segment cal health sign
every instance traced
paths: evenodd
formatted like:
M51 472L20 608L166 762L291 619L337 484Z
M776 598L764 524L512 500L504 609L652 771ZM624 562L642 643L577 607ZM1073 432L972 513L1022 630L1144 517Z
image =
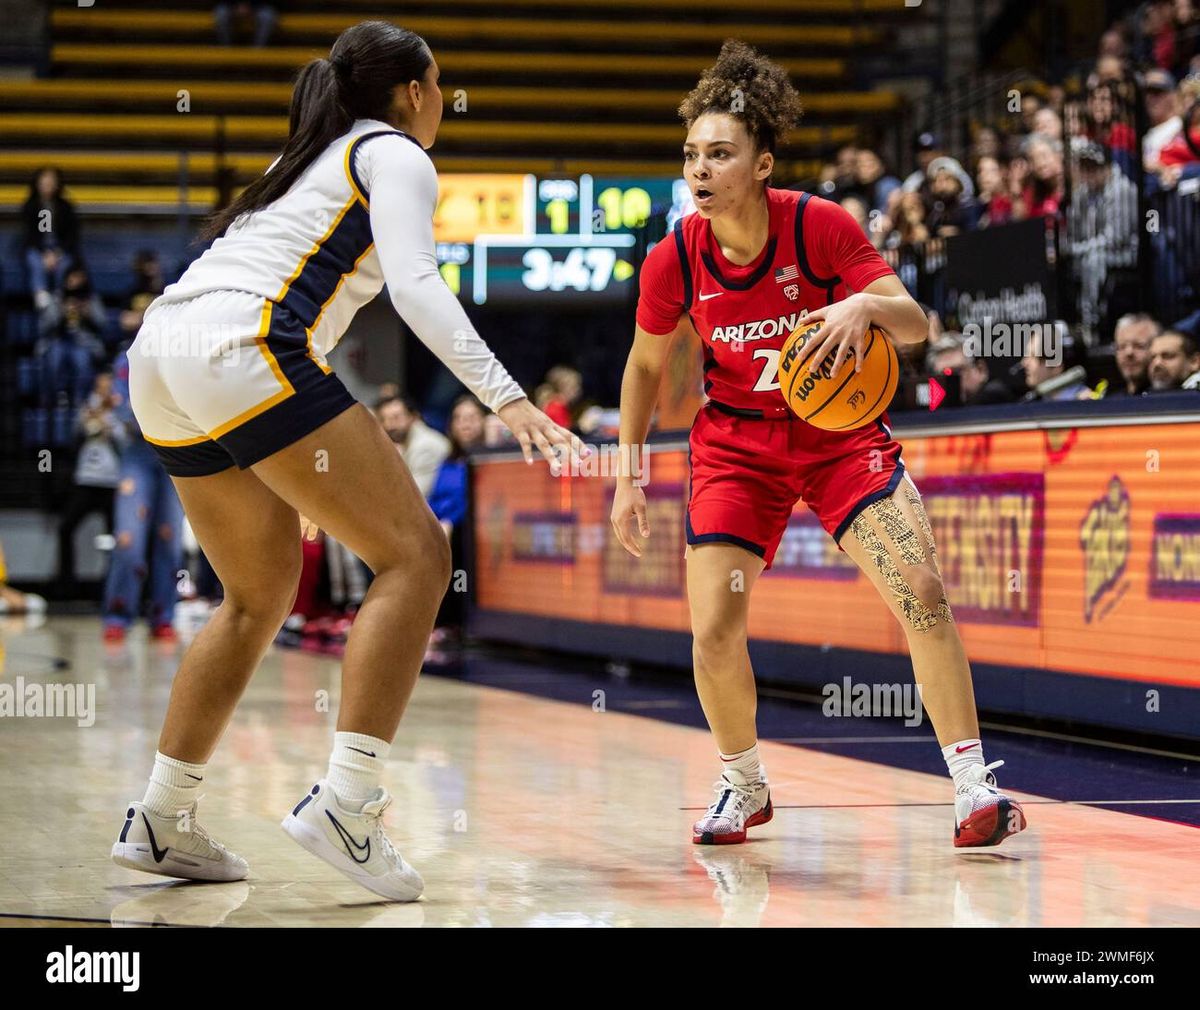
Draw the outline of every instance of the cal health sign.
M949 599L970 658L974 661L1200 687L1200 653L1195 646L1195 629L1200 626L1200 443L1194 425L1161 423L911 437L898 430L908 468L926 503ZM648 511L652 534L640 562L628 557L609 531L612 481L601 477L555 479L521 461L480 461L473 469L476 527L476 605L489 611L688 632L683 521L688 483L686 445L681 441L651 453ZM794 512L772 568L755 586L749 630L753 638L906 654L904 633L870 585L800 503Z

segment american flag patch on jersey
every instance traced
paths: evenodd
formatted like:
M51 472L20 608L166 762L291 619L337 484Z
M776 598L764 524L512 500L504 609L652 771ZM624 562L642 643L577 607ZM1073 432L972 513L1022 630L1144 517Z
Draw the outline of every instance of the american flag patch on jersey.
M776 283L782 284L798 278L799 274L798 269L796 265L790 265L777 271L775 275Z

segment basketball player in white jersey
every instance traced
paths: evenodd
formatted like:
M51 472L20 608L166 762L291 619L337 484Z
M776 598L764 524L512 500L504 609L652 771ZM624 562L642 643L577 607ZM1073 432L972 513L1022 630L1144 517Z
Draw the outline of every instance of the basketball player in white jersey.
M415 900L424 884L383 833L380 815L391 800L380 779L450 576L450 550L444 533L375 417L351 397L325 360L355 314L385 284L399 314L462 382L514 432L530 464L539 449L556 473L565 458L588 450L536 409L481 339L437 271L432 222L437 196L437 175L428 155L443 114L436 61L420 36L377 20L345 30L326 59L312 60L300 73L291 102L289 138L277 162L211 223L215 243L151 305L129 355L131 404L146 439L153 444L172 478L196 535L225 589L224 601L181 659L147 792L130 805L112 856L119 865L174 877L212 881L242 880L249 866L196 824L196 805L209 760L242 693L294 601L301 562L298 514L326 531L368 563L375 576L349 636L342 666L341 705L327 774L288 814L282 826L296 842L370 890L392 900Z

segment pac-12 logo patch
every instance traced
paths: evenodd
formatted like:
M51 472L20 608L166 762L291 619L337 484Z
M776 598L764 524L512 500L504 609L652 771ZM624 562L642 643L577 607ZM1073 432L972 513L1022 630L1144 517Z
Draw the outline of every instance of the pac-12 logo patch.
M800 295L799 286L795 284L789 284L782 290L787 298L792 301L796 301Z

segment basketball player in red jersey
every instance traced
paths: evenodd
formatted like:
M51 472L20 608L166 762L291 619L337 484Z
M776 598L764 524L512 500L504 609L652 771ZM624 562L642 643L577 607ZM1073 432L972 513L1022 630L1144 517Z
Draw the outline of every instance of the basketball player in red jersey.
M696 687L723 764L714 802L692 829L696 844L744 842L747 829L772 819L769 785L757 754L755 683L747 649L748 608L753 585L772 560L797 500L802 498L885 600L906 633L918 685L955 785L955 847L994 845L1026 826L1021 806L998 790L992 770L1004 762L984 763L969 666L944 593L930 523L885 420L851 431L825 432L797 418L783 399L776 372L783 342L801 322L821 321L821 339L813 340L804 365L813 369L832 351L835 370L855 366L870 324L881 326L897 344L919 343L927 333L927 318L842 207L808 194L770 188L774 147L799 115L799 98L783 70L742 43L730 40L679 109L688 129L683 169L697 208L651 251L641 272L636 334L622 381L620 443L633 446L645 439L671 342L691 324L703 342L706 401L691 427L686 559ZM649 537L644 493L627 475L618 480L611 520L616 534L629 553L641 557L637 536Z

